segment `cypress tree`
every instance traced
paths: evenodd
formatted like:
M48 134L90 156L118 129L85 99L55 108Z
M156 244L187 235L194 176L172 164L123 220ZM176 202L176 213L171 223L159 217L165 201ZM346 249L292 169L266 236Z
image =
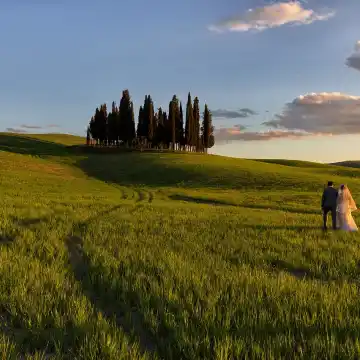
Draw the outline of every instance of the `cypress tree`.
M214 145L215 141L214 136L214 128L212 124L212 115L208 108L207 104L205 104L205 107L203 115L203 119L202 130L201 128L202 134L201 138L202 140L202 144L205 152Z
M153 102L150 95L148 95L147 100L147 107L145 115L146 117L146 121L148 125L147 132L147 138L150 143L152 143L153 139L155 134L156 126L154 118L154 107Z
M192 101L191 96L189 91L188 96L186 111L186 115L185 130L185 145L189 148L192 144L192 136L191 132L193 124L193 114Z
M169 104L169 117L170 125L171 133L170 131L171 136L172 150L175 151L176 137L176 132L177 104L177 99L175 94Z
M91 117L91 119L89 123L89 127L88 128L91 136L96 142L97 140L96 123L95 121L96 115L96 111L99 111L96 108L95 115Z
M129 92L126 88L123 93L120 103L119 109L120 115L120 139L129 146L136 136L135 125L134 113L133 109L133 105L131 101Z
M198 151L200 146L200 118L199 99L195 96L193 107L193 120L192 133L191 144L195 149L195 151Z
M107 108L106 104L104 104L100 106L100 109L98 115L98 129L99 133L98 133L100 144L103 145L107 139L107 114Z
M149 97L147 94L145 97L143 108L143 114L141 132L141 141L145 143L146 142L148 141L149 127Z
M140 106L139 111L138 119L137 130L137 136L140 140L143 135L144 119L144 113L143 106Z
M87 128L86 137L86 145L88 146L90 145L91 137L90 128L90 124Z
M164 114L161 107L158 110L156 117L157 122L156 126L155 137L155 142L157 146L162 145L160 144L165 144L165 133Z
M109 145L114 145L117 139L117 111L116 104L113 100L112 105L112 109L108 116L108 128L107 135L109 143Z
M131 144L133 143L136 138L136 131L134 110L132 101L130 101L129 117L128 130L128 143Z
M170 149L171 137L171 122L166 112L163 112L164 124L164 143L168 149Z
M182 103L180 101L180 105L178 113L177 132L177 141L179 145L180 148L184 148L183 147L185 143L184 138L184 120L182 107Z

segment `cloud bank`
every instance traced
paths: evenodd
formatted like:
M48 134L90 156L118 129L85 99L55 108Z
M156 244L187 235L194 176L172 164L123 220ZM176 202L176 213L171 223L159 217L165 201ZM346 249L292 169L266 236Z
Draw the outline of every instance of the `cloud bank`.
M241 127L222 128L215 131L216 144L223 144L232 141L254 141L278 139L285 138L298 139L311 136L324 136L339 135L360 134L360 96L356 96L337 92L323 92L321 93L311 93L299 96L289 103L285 105L283 111L275 116L273 120L261 124L269 128L269 131L255 132L244 131L245 127Z
M27 131L22 129L10 128L6 128L6 132L15 133L27 133Z
M346 64L347 66L356 70L360 71L360 41L357 41L357 43L355 45L354 53L349 56L346 60Z
M213 117L216 118L228 119L245 118L255 115L256 115L256 112L248 108L243 108L241 109L236 110L220 109L212 110L211 112Z
M267 6L250 9L243 14L226 19L214 25L208 27L209 31L222 32L230 31L245 32L251 30L261 31L267 29L289 24L297 25L310 24L316 21L320 21L327 20L336 14L333 10L318 12L311 9L305 9L299 1L293 1L291 2L281 2L272 4Z
M267 127L282 128L288 130L299 130L311 133L319 133L339 135L344 134L355 134L360 133L360 96L356 96L335 92L330 93L324 92L322 93L313 93L299 96L290 103L286 104L282 113L275 116L274 120L264 123Z
M298 139L310 136L320 135L318 134L310 134L302 132L292 131L287 131L275 130L259 132L250 132L242 131L241 128L234 127L232 128L226 128L220 129L215 131L215 139L217 145L223 145L227 143L234 141L259 141L279 139Z
M28 125L24 124L20 126L21 128L30 129L42 129L42 128L41 126L33 125Z

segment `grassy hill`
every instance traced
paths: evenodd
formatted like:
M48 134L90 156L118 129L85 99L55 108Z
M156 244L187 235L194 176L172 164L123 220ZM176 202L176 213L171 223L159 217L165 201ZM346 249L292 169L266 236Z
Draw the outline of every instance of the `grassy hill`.
M25 136L0 134L0 354L6 359L32 358L38 359L209 359L356 358L360 356L358 335L360 327L359 311L360 239L358 234L321 232L320 196L327 179L348 184L360 204L360 169L297 162L244 160L212 156L163 153L95 154L78 153L68 146L81 144L84 139L62 135Z
M360 168L360 161L344 161L342 162L334 163L333 165L341 166L345 167Z

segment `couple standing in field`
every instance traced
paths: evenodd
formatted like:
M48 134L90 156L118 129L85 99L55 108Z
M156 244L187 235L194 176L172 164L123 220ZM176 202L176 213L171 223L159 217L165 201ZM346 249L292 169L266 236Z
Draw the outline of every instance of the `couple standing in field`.
M327 231L327 216L330 211L332 219L332 226L334 230L354 231L358 230L357 226L353 218L352 213L353 211L358 210L355 201L354 201L350 191L346 185L341 185L339 189L335 189L332 181L329 181L327 186L324 190L322 197L321 205L323 213L323 229Z

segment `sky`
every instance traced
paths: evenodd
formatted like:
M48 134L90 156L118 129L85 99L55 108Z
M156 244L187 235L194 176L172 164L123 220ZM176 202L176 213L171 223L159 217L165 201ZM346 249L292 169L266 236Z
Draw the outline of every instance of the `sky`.
M0 60L0 131L21 132L58 132L84 135L89 120L98 105L120 100L122 90L129 89L136 111L143 101L146 94L151 94L156 106L166 108L174 93L185 103L188 92L199 97L202 108L206 102L213 114L216 144L210 152L231 157L298 159L323 162L347 160L360 160L360 30L358 19L360 0L309 0L305 1L233 0L133 0L126 2L114 0L59 0L55 1L15 0L1 0L0 5L0 41L2 45Z

